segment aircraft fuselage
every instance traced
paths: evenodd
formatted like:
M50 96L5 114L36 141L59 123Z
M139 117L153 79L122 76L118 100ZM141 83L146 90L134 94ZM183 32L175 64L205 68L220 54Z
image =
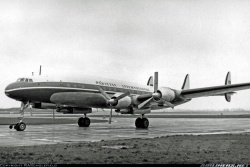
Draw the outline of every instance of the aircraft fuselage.
M147 94L152 93L151 89L150 87L140 86L126 83L126 84L111 82L93 81L93 84L89 83L65 82L45 81L47 82L18 82L20 81L9 84L4 91L6 95L11 98L19 101L26 102L28 101L37 103L41 102L48 103L52 103L51 98L52 95L58 93L64 93L71 92L71 94L64 96L60 99L62 104L67 105L62 102L67 101L71 106L75 105L79 107L79 104L83 104L80 107L107 108L108 108L105 100L99 92L98 87L100 87L108 94L112 97L114 95L118 93L124 93L128 90L132 96ZM75 95L75 97L71 100L71 96ZM78 94L74 94L75 91Z

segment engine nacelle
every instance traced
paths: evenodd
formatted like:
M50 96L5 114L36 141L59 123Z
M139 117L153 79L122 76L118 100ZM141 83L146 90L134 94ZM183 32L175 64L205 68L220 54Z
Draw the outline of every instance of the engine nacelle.
M119 100L118 100L117 104L115 104L112 106L116 109L124 109L130 107L132 103L132 101L131 97L127 96L123 98ZM114 99L120 95L120 93L119 95L118 93L114 95L111 99Z
M162 99L167 100L165 101L171 102L176 97L175 92L171 89L167 87L162 87L156 91L158 92L156 93L159 93Z
M117 109L128 108L132 103L132 102L131 98L127 96L128 97L121 98L123 99L118 100L118 103L113 107Z

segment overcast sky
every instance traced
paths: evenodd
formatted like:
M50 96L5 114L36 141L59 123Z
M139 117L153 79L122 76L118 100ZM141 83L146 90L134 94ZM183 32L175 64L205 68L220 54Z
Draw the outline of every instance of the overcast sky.
M1 74L0 87L0 107L18 107L20 103L5 96L4 90L7 85L22 76L31 76L31 71L38 75L39 65L42 65L42 74L45 75L61 73L67 75L82 75L97 76L120 80L128 80L144 84L155 71L159 71L159 86L165 86L180 90L186 73L190 74L191 88L220 85L224 84L227 71L232 71L232 83L250 82L250 0L208 0L204 1L196 0L76 0L0 0L0 70ZM239 108L250 109L250 90L245 90L233 95L231 103L226 102L225 97L210 97L194 99L190 102L175 108L198 109L210 109Z

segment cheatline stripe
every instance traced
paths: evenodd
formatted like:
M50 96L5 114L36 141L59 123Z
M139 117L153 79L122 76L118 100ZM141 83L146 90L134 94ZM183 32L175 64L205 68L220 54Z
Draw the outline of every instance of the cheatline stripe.
M98 92L100 91L94 89L90 89L76 88L62 87L24 87L22 88L17 88L4 91L6 92L10 92L18 90L22 90L37 89L63 89L78 90L88 90Z
M18 88L7 90L5 90L5 93L16 91L20 90L24 90L39 89L61 89L76 90L80 90L84 91L84 90L86 91L99 92L99 90L93 89L89 89L77 88L61 87L25 87L23 88ZM120 93L122 92L107 91L104 92L111 93ZM137 95L135 94L130 94L133 95Z

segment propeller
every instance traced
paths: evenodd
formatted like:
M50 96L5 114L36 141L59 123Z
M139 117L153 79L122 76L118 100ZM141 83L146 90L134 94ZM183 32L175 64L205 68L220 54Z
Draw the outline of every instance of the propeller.
M99 90L101 93L106 99L107 106L108 105L109 105L111 109L109 119L109 124L111 124L112 114L112 110L115 105L117 105L119 100L131 94L130 93L129 91L118 96L119 97L114 98L110 98L110 96L105 92L104 91L100 86L99 89Z
M53 111L53 120L55 123L55 117L54 108Z
M111 109L109 119L109 124L111 124L112 114L112 106Z
M169 107L174 108L174 105L171 103L161 98L161 96L162 96L160 92L158 92L158 72L155 72L154 75L154 92L152 93L152 97L147 100L146 100L140 104L138 106L139 109L146 105L148 103L152 100L158 99L157 100L159 101L156 101L160 104L164 104L163 105L165 104L167 106L171 106Z

